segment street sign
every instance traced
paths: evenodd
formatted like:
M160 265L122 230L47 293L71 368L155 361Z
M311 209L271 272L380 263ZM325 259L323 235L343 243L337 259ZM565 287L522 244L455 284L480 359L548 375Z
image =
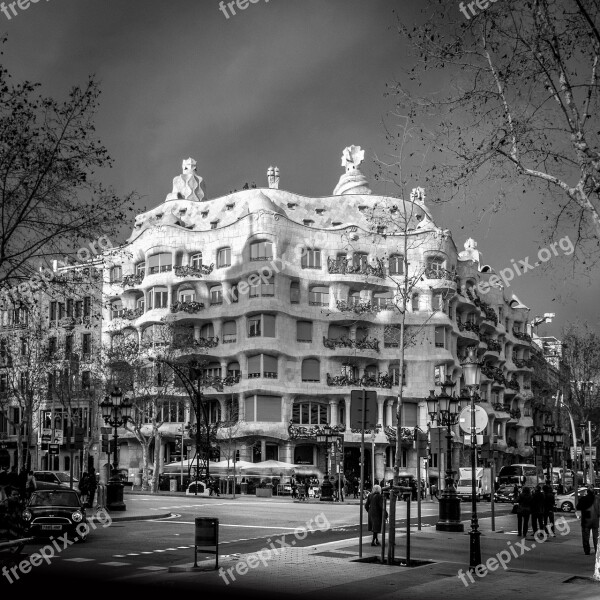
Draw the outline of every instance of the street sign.
M64 438L63 431L57 430L55 430L54 433L52 441L53 445L54 444L62 445L64 442Z
M596 460L597 456L597 448L594 446L592 446L591 451L591 460ZM586 446L585 451L585 455L587 460L589 460L590 454L590 448ZM582 447L578 445L577 450L577 457L581 457L583 453L582 451ZM570 457L572 461L574 458L574 447L570 446Z
M85 428L79 427L74 427L73 445L75 450L83 450L84 446Z
M58 444L49 444L49 454L52 455L58 455L59 453L60 445Z
M374 429L377 424L378 413L377 400L377 391L351 390L351 406L350 413L351 429ZM365 401L366 413L363 420L362 410L363 394L365 395Z
M50 428L43 428L41 431L41 442L44 443L50 443L52 440L52 429Z
M484 431L488 424L489 420L486 411L481 407L476 405L474 406L475 416L475 433L480 434ZM464 433L471 434L471 427L472 419L471 406L468 406L462 410L459 417L460 428Z

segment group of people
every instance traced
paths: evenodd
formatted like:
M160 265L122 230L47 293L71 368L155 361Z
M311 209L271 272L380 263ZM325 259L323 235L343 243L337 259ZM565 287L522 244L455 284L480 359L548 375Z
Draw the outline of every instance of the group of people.
M94 506L94 499L97 488L97 477L94 466L93 468L92 466L89 472L84 472L79 482L79 490L82 503L90 508Z
M533 493L530 487L525 486L519 491L516 485L513 493L516 500L516 508L518 527L518 535L526 538L531 518L532 537L539 531L546 530L549 535L555 537L554 528L554 519L555 497L554 489L548 479L543 486L539 484L534 488Z
M24 469L17 471L17 467L13 467L10 471L3 469L0 472L0 490L4 490L4 495L10 494L11 489L16 489L18 492L21 499L26 500L30 497L32 492L36 489L36 483L33 471Z

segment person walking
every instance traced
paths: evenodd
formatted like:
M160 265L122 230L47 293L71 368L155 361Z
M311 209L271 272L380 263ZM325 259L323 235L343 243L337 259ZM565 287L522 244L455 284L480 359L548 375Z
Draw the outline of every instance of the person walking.
M581 498L577 504L576 510L581 511L581 520L582 538L584 553L589 556L591 551L589 538L591 531L594 547L595 554L597 550L600 514L600 498L595 495L593 486L589 484L586 495Z
M88 501L87 503L88 507L93 508L94 504L94 499L97 487L97 481L95 469L94 467L91 467L88 476L87 492L88 494Z
M541 484L538 484L532 496L531 505L531 522L534 536L538 531L543 530L544 525L545 503L545 498Z
M382 528L383 510L383 499L381 487L378 485L374 485L371 492L368 497L365 504L365 509L368 513L368 530L372 532L372 539L371 546L377 546L381 545L378 539L378 535ZM387 510L386 512L385 518L387 518Z
M87 503L88 496L89 476L87 472L83 472L82 476L79 482L79 489L81 500L84 505Z
M518 533L519 537L526 537L531 513L531 507L532 499L530 487L524 486L518 498L517 518L518 524Z
M554 516L555 500L555 495L554 490L548 479L547 479L543 489L545 500L544 527L549 536L556 537L554 532L555 522Z
M359 488L359 482L357 477L354 477L352 483L352 488L354 500L358 498Z
M34 474L32 470L30 470L27 475L27 479L25 488L25 497L28 501L32 494L37 488L37 483Z

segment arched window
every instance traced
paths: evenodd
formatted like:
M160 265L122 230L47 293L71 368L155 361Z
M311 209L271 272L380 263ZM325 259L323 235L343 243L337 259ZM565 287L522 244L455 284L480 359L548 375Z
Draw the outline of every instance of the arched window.
M228 364L227 369L227 375L232 377L236 377L240 375L241 373L240 367L239 363L236 361Z
M121 282L122 280L122 267L120 266L115 266L110 269L110 282L113 283Z
M353 265L354 269L358 271L366 269L368 266L368 253L356 252L353 255Z
M223 323L223 343L235 343L237 340L237 333L236 322L232 320L233 321L227 321Z
M329 306L329 288L321 286L315 286L310 289L309 296L309 305L314 306Z
M312 322L308 321L297 321L297 341L300 342L308 343L312 342Z
M303 253L301 260L301 264L302 268L319 269L321 268L321 249L312 249L306 248Z
M356 340L358 341L362 341L366 339L368 337L369 331L367 328L363 327L358 327L356 331Z
M149 274L155 274L155 273L171 271L172 269L172 257L171 253L159 253L161 254L156 254L148 258L148 264Z
M111 303L111 318L114 319L124 316L123 315L124 312L122 302L119 298L119 300L116 300Z
M250 261L265 261L273 259L273 247L272 242L266 241L262 241L258 242L255 242L250 245Z
M378 370L377 365L371 364L373 365L369 365L366 367L364 372L365 376L372 378L377 378L378 372Z
M388 291L386 292L375 292L373 295L373 306L384 310L388 308L392 308L394 304L393 303L394 300L392 291Z
M336 339L349 338L349 327L333 324L329 324L328 335L329 339Z
M195 291L190 288L187 288L179 290L178 294L178 298L180 302L191 302L195 301L196 297Z
M226 247L218 250L217 255L217 268L222 268L231 266L231 247Z
M305 359L302 363L302 381L315 382L320 381L320 362L318 359L311 358Z
M391 255L388 260L389 266L389 275L399 275L403 274L404 270L404 257L401 255Z
M144 312L145 308L145 301L144 296L142 296L136 300L136 309L137 309L142 312Z
M214 328L212 323L206 323L201 327L200 332L200 337L207 340L213 340L214 338Z
M220 377L221 375L221 368L220 363L215 361L211 361L203 371L203 378Z
M145 262L141 262L135 265L135 274L139 276L144 277L145 273L145 269L146 265Z
M350 305L355 306L359 305L361 301L360 291L354 291L349 294L349 298L348 300Z
M426 271L425 272L427 278L434 279L441 279L443 274L444 268L444 258L437 256L427 257Z
M166 287L160 286L149 289L147 298L148 300L147 304L148 310L163 308L167 308L168 295L168 291Z
M202 266L202 253L200 252L196 253L190 257L190 266L195 269L200 270Z
M211 287L210 292L211 305L219 305L223 303L223 290L222 285L218 285Z

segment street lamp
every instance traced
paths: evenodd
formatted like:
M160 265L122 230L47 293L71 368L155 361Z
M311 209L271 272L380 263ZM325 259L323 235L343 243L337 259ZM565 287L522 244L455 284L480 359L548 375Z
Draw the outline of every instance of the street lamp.
M454 382L448 380L441 384L442 392L436 397L434 390L430 390L430 395L427 399L428 413L432 424L435 420L443 427L447 427L447 434L446 485L439 502L439 519L435 526L437 531L464 532L464 527L461 522L460 499L457 495L454 483L454 472L452 468L452 433L451 428L458 423L461 408L462 400L448 394L446 388L454 386Z
M322 430L317 433L316 438L317 443L324 443L326 448L326 473L321 488L321 494L320 501L333 501L333 485L329 480L329 448L330 440L334 440L338 437L338 433L333 433L334 430L327 423L322 429Z
M471 420L471 427L470 440L471 444L472 490L472 509L471 528L469 532L470 544L470 565L469 570L474 571L477 566L481 564L480 531L478 531L478 522L476 496L476 441L475 402L476 392L480 385L481 371L481 366L477 356L477 348L473 346L468 348L468 354L465 360L461 365L466 386L469 390L470 398Z
M108 510L115 511L126 511L126 506L123 500L123 490L124 486L121 480L118 469L118 427L124 426L132 418L133 408L131 401L128 397L124 398L121 390L117 386L104 400L100 405L101 413L106 424L114 428L113 450L114 450L111 476L107 484L106 506Z

